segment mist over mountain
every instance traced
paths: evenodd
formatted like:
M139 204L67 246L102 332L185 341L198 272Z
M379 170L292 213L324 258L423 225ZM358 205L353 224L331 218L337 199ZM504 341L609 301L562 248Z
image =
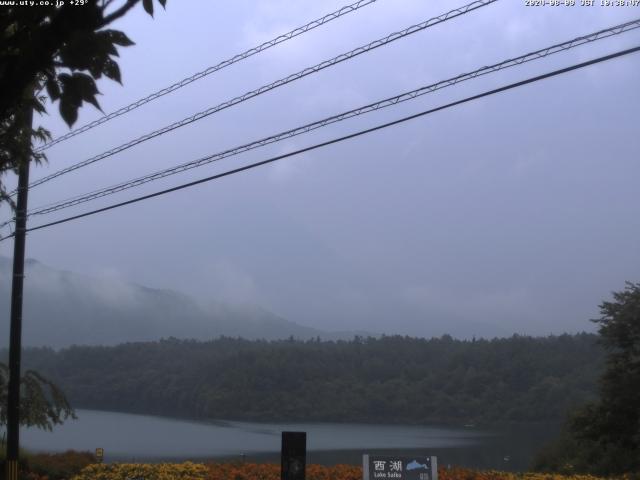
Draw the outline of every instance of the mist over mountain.
M90 345L111 345L127 342L156 340L165 337L209 339L221 336L241 337L249 339L279 339L291 336L301 339L320 337L324 339L352 338L355 332L327 332L296 324L258 306L250 305L234 305L214 301L206 308L187 295L175 291L154 289L126 282L116 277L93 277L51 268L33 259L27 259L25 263L25 286L23 320L23 346L48 346L59 348L75 344ZM0 295L2 310L0 317L0 335L8 337L9 323L12 261L0 255Z

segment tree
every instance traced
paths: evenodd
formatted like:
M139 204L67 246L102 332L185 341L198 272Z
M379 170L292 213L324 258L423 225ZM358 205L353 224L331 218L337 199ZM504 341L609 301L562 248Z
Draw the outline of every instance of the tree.
M599 324L600 341L607 353L605 370L600 379L599 400L583 407L571 416L560 441L539 459L539 464L547 469L558 468L602 475L617 474L640 471L640 283L627 283L623 291L613 293L613 301L600 304L601 318L593 321Z
M121 75L117 62L118 46L134 45L124 32L105 28L141 2L148 14L153 15L154 5L153 0L78 0L73 2L49 2L45 5L23 5L3 6L0 10L0 202L7 201L11 206L15 206L2 181L2 176L10 170L16 172L21 162L40 161L45 159L44 153L33 150L32 139L50 139L49 132L42 128L33 128L29 119L33 111L45 113L43 90L52 103L58 102L61 116L70 127L77 119L79 109L85 101L101 109L96 97L99 93L95 82L103 76L121 83ZM73 411L61 391L52 383L34 371L27 371L21 380L21 423L49 429L69 416L73 416ZM8 368L0 364L0 423L6 423ZM164 7L167 0L156 0Z
M118 55L117 47L134 45L132 41L121 31L105 28L112 23L122 17L140 2L148 14L153 15L153 0L82 0L57 6L53 1L47 6L4 6L0 12L0 202L7 201L14 206L2 182L2 175L11 170L16 171L20 158L29 158L38 162L46 159L42 153L34 152L31 146L31 138L48 139L48 132L41 128L32 129L24 124L24 112L30 108L39 113L45 113L44 98L40 93L44 90L51 101L59 103L59 111L65 122L70 126L77 120L78 110L85 101L100 109L96 97L99 93L95 81L103 76L121 83L121 74L116 59ZM164 7L167 0L156 0Z
M64 394L56 385L33 370L29 370L21 377L21 414L20 423L25 426L34 426L47 430L51 430L55 424L62 424L64 420L70 417L76 418L73 410ZM7 425L7 393L9 370L5 364L0 363L0 425Z

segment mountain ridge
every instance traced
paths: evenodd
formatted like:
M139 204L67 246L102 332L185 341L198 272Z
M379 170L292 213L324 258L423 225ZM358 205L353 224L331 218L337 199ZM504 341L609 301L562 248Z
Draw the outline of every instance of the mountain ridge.
M151 341L169 337L206 340L222 336L272 340L292 337L304 340L319 337L323 339L344 339L368 332L328 332L292 322L258 305L234 305L216 301L207 310L187 294L169 289L157 289L109 277L97 277L49 267L34 258L25 259L25 298L23 318L23 345L28 346L47 346L61 348L76 344L89 345L114 345L126 342ZM9 332L10 283L12 263L10 258L0 256L0 297L5 299L5 312L0 318L0 331Z

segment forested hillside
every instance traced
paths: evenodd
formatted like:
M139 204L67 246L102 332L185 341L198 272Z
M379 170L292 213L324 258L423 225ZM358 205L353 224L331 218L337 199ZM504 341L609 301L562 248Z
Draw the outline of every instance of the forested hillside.
M169 339L156 342L124 344L112 347L76 346L58 351L44 348L26 350L24 365L51 377L67 394L74 407L186 417L259 420L279 420L425 423L430 422L480 423L554 421L562 419L566 411L593 397L603 361L603 353L591 333L537 338L516 336L506 339L459 341L447 336L430 340L395 336L332 342L310 341L254 341L226 338L205 342Z
M25 346L49 346L60 348L75 344L90 345L115 345L128 341L152 341L163 337L196 338L211 339L222 335L234 337L278 339L292 336L308 339L319 335L326 339L353 338L348 332L326 332L292 322L256 305L237 305L213 301L205 308L192 298L176 291L149 288L106 276L92 277L52 268L32 259L27 259L25 263L26 274L25 288L30 294L25 296L22 341ZM9 332L10 279L12 272L10 259L0 256L0 332Z

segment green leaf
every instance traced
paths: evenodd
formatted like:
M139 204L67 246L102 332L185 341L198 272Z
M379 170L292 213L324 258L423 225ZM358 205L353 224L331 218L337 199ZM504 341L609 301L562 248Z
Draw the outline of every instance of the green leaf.
M102 35L101 32L98 34L96 34L96 42L100 45L96 47L97 52L106 53L110 55L118 56L118 52L115 46L113 41L107 36Z
M35 139L39 140L43 143L44 143L52 139L52 137L50 131L41 126L37 128L39 129L32 130L32 134Z
M34 111L41 114L45 112L46 112L46 110L43 103L36 97L34 97L32 102L32 107Z
M130 46L134 45L134 42L130 40L126 34L121 31L113 30L104 30L103 33L107 35L114 44L122 46Z
M153 0L143 0L143 6L145 10L149 15L153 17Z
M93 79L88 75L81 73L75 73L71 75L63 73L58 76L62 89L60 99L60 111L61 115L65 121L70 126L77 120L78 110L84 101L90 103L100 110L101 109L96 97L99 92Z
M5 27L3 35L5 39L8 39L13 36L18 32L18 24L17 22L13 22Z
M64 91L67 84L71 81L71 77L69 74L65 73L60 73L58 76L58 80L59 80L62 86L63 91Z
M97 79L101 78L103 71L103 63L102 65L97 61L93 61L92 63L88 65L88 69L93 78Z
M99 92L96 85L94 80L89 76L85 74L78 73L74 73L72 79L73 83L73 87L76 88L80 95L81 99L94 105L97 109L101 110L101 109L95 97Z
M54 101L60 98L60 87L56 79L52 78L51 78L47 80L46 85L46 89L50 99Z
M105 76L121 84L122 84L120 71L119 67L117 63L111 59L107 59L104 64L102 71L104 72Z
M60 101L60 105L59 110L61 115L63 119L67 124L70 128L76 121L78 116L78 106L74 105L66 98L62 97Z
M88 96L83 99L94 106L94 107L102 112L102 110L94 94L93 96Z

